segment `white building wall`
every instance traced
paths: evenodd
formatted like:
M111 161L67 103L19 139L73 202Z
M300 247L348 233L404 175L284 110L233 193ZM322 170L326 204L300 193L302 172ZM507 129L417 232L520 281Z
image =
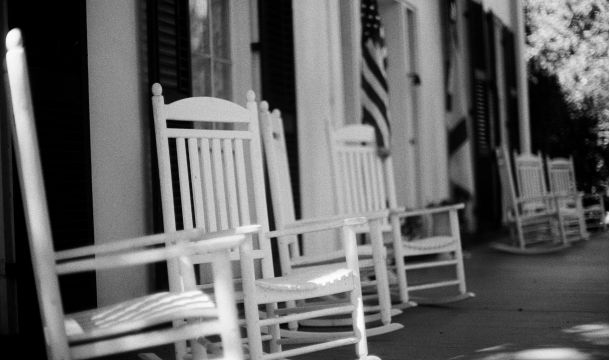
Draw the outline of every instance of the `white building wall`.
M95 244L100 244L113 240L146 234L150 216L150 198L148 194L148 173L146 165L149 161L145 148L147 130L143 92L139 76L141 70L138 51L140 45L137 34L138 19L137 14L139 1L135 0L109 0L103 1L87 0L87 31L90 122L94 232ZM97 272L97 287L98 305L104 305L146 292L148 283L147 273L144 267Z

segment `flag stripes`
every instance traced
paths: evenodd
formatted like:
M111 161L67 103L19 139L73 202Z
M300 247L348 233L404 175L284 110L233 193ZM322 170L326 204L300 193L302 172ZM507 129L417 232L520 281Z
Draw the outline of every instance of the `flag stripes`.
M362 118L363 123L371 125L375 129L377 144L384 153L388 153L390 146L389 96L386 71L387 65L387 50L385 45L381 23L376 0L362 0L361 10L362 32L362 63L361 86Z

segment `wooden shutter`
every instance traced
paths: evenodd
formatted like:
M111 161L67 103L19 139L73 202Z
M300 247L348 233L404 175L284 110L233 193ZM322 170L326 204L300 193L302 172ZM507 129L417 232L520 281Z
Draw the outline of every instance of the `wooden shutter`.
M166 102L171 102L183 98L191 96L191 77L189 16L188 0L147 0L147 18L149 85L159 82L162 86Z
M506 105L507 112L506 116L509 138L509 147L513 150L520 152L519 116L518 105L518 92L517 87L516 64L514 34L505 25L503 28L502 43L504 56L506 95L507 104Z
M496 24L501 24L501 22L491 11L486 13L484 25L486 32L484 45L487 69L487 88L488 94L487 98L489 111L487 124L489 128L488 131L488 141L493 153L493 149L501 144L501 137L500 124L498 84L497 61L496 57L497 53L496 34Z
M472 76L472 106L471 110L474 124L475 140L475 155L477 159L486 157L491 153L489 137L489 129L488 120L489 116L488 87L487 88L488 72L484 44L486 40L483 7L478 3L470 0L468 14L469 36L470 53Z
M476 194L475 211L479 225L479 230L489 229L498 226L501 218L500 211L498 175L493 154L494 145L492 119L494 111L493 74L494 62L493 49L490 45L490 31L488 27L488 19L481 4L473 0L469 1L468 16L469 43L471 70L471 110L472 126L474 130L475 190Z
M147 9L148 65L149 92L154 83L160 83L163 88L163 93L166 103L192 96L191 71L190 28L188 0L147 0ZM154 130L154 123L151 110L150 114L151 146L151 164L153 183L153 226L155 232L163 231L160 190ZM177 219L181 219L179 189L175 188L174 193ZM172 174L177 174L177 163L174 149L170 149L170 153L174 156L171 160ZM169 146L175 146L174 142Z

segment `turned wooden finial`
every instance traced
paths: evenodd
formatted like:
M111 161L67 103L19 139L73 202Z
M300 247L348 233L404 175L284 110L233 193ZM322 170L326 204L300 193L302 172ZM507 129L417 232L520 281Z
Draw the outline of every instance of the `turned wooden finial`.
M254 102L256 98L255 94L253 90L249 90L247 93L247 101L250 102Z
M11 50L15 49L19 47L23 47L23 40L22 36L21 31L19 28L15 28L11 30L7 33L6 40L6 46L7 50Z
M270 111L269 110L269 105L267 101L263 101L260 103L260 107L261 111L266 112Z
M162 94L162 86L158 83L154 83L152 86L152 91L153 95L157 96L161 96Z

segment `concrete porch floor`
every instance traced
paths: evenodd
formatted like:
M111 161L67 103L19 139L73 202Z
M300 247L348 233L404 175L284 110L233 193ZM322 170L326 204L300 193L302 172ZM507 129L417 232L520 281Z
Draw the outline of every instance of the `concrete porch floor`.
M369 353L379 356L383 360L407 359L412 360L478 359L495 360L524 359L540 360L553 359L608 359L608 335L607 331L609 303L608 288L608 232L593 233L589 241L575 244L568 250L555 254L528 256L502 253L489 249L485 244L466 250L465 262L468 290L476 293L476 298L444 306L421 306L406 310L394 320L406 326L399 331L369 339ZM306 356L303 359L354 359L353 347L344 347ZM527 349L547 349L541 354L532 354L528 357L521 351ZM585 332L596 328L576 327L583 325L597 325L598 331ZM553 353L550 348L566 348Z
M608 255L609 251L608 232L598 232L588 241L575 244L565 251L553 254L529 256L502 253L489 249L487 243L465 250L465 262L468 290L476 293L476 297L465 301L444 306L421 306L408 309L393 320L404 325L402 330L369 339L369 353L379 356L383 360L589 360L608 359L609 283ZM353 345L301 356L296 359L313 360L355 359ZM165 359L172 358L172 346L152 350ZM135 353L108 358L113 360L124 359L139 359ZM544 353L525 355L522 350L546 349ZM552 348L564 348L553 353ZM590 325L589 332L582 325Z

